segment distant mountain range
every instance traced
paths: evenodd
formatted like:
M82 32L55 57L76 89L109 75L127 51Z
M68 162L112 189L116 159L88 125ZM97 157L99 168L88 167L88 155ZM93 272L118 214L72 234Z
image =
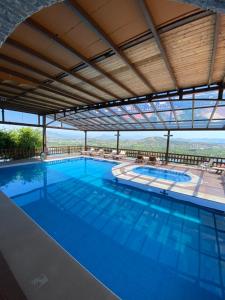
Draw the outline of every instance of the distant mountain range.
M84 139L84 134L80 132L67 131L65 130L64 132L56 131L48 131L48 141L50 142L58 140L58 141L62 140L63 141L68 140L71 142L76 140L80 140ZM217 144L225 144L225 137L224 139L220 138L192 138L194 139L186 138L173 138L171 139L173 143L182 144L186 143ZM148 144L151 143L165 143L166 139L167 138L161 137L150 137L142 138L144 137L138 135L137 133L130 138L126 138L125 136L121 135L120 140L124 142L128 142L135 141L136 143L140 142L141 144L144 143ZM109 134L93 134L89 135L89 140L97 141L108 141L112 142L116 140L113 133Z

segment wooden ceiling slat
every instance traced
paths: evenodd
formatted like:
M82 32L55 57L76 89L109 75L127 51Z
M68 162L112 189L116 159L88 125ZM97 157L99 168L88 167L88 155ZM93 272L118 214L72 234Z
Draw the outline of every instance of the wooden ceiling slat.
M33 20L32 19L28 19L24 22L26 22L26 24L39 31L43 34L48 36L49 38L53 40L61 46L72 53L77 57L83 62L94 69L102 75L107 78L114 83L119 86L126 91L133 95L133 92L127 87L122 83L117 80L100 68L94 63L90 61L80 53L65 42L64 41L53 34L45 28Z
M141 79L141 80L146 86L150 88L150 91L154 92L156 90L155 89L146 77L140 72L138 68L135 67L121 50L106 33L84 9L77 3L67 0L63 2L70 8L71 12L72 11L77 15L78 15L83 22L96 33L98 37L106 43L109 47L113 49L113 50L123 61L136 75L137 77Z
M15 76L26 80L33 83L39 87L41 87L46 90L55 92L57 94L65 96L73 99L77 101L78 103L93 104L93 102L81 98L81 99L74 96L70 93L68 92L52 86L51 85L46 83L40 82L34 78L30 77L18 72L16 72L4 67L0 67L0 71L1 71L5 73L10 74ZM76 103L73 104L76 105Z
M57 62L34 50L22 44L21 43L10 38L8 38L6 42L6 43L15 47L25 52L25 53L29 53L31 55L40 59L48 64L49 64L64 72L68 75L70 75L75 78L81 81L86 83L100 91L116 99L118 96L110 91L109 91L96 83L74 72L73 71L66 68Z
M27 89L20 87L22 86L15 85L0 81L0 85L2 85L6 87L16 89L20 91L25 92L28 94L30 94L42 97L45 102L46 100L46 103L51 100L56 103L58 102L62 104L65 103L65 104L70 106L74 106L74 102L73 102L63 99L58 98L51 95L52 96L49 96L45 94L35 91L37 90L31 89ZM41 89L40 87L39 89Z
M105 100L106 99L102 98L96 94L89 92L77 86L61 80L56 77L54 77L45 72L44 72L41 70L31 66L26 63L20 61L16 59L0 53L0 59L2 59L5 61L21 67L28 70L29 71L36 73L42 76L46 77L46 78L59 83L62 85L64 85L71 88L71 89L76 90L80 92L88 95L94 98L95 100L95 98L103 100ZM76 97L80 97L80 95L74 93L74 94Z
M1 90L1 86L0 88L0 92L5 94L7 98L7 102L11 101L12 102L14 103L18 100L23 98L26 99L32 104L33 102L36 103L42 104L43 106L50 107L54 108L55 110L57 109L61 109L65 108L65 103L61 103L61 104L53 102L49 100L48 101L45 99L36 98L28 95L24 95L23 93L20 94L2 89ZM66 106L69 108L70 108L70 106ZM7 96L10 95L10 97Z
M218 43L218 39L220 27L220 16L217 12L217 14L215 14L215 23L214 36L212 50L212 55L210 65L208 79L208 84L211 84L212 82L214 68L215 64L217 49Z
M178 85L176 77L174 73L174 71L168 58L168 56L162 42L159 34L154 23L153 17L151 13L150 9L145 0L139 0L140 6L147 23L147 24L153 35L161 54L167 68L172 80L173 80L175 88L178 88Z

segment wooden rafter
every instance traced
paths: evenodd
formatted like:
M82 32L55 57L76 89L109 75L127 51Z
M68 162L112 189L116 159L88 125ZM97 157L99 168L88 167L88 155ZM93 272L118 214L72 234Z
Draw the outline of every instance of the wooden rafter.
M136 75L147 87L151 89L151 91L155 91L155 89L149 81L139 70L139 69L135 67L135 65L131 63L131 62L121 50L106 33L84 9L76 2L72 2L69 0L67 0L63 2L69 7L71 11L78 15L81 20L93 31L94 31L96 35L108 45L122 60Z
M73 48L68 44L41 25L36 22L36 21L29 19L27 19L24 23L38 31L47 36L58 44L65 49L71 52L78 59L94 69L103 76L107 78L114 83L119 86L130 94L132 95L134 94L132 90L131 90L118 80L116 79L108 73L94 63L90 61L79 52Z
M210 84L212 83L214 67L215 63L216 55L217 51L218 41L220 25L220 16L218 12L216 15L215 13L215 19L214 34L212 50L212 54L210 62L209 72L208 77L208 84Z
M33 84L37 85L37 88L41 87L44 89L54 93L60 95L73 99L79 103L92 104L93 104L93 102L89 100L84 99L81 97L78 98L73 95L73 94L69 92L56 87L44 82L40 82L40 81L30 76L25 75L19 72L13 71L10 69L4 67L0 67L0 71L17 77L28 81L33 83ZM78 103L74 103L75 106ZM23 93L26 94L26 92Z
M18 102L22 100L23 101L27 103L32 105L32 103L34 103L42 105L43 107L50 108L48 107L54 108L55 111L58 110L65 108L65 104L63 102L63 104L61 103L49 100L47 101L44 100L39 98L33 97L29 95L18 94L0 89L1 93L4 93L6 96L7 100L6 100L8 104L11 103L13 104ZM70 107L68 106L67 106L68 108Z
M147 6L146 0L139 0L140 6L146 21L146 22L154 37L161 54L172 80L174 84L175 88L178 88L178 85L176 77L174 73L174 71L168 58L168 56L162 41L154 23L154 21L148 5Z
M8 38L6 42L6 44L12 45L12 46L41 60L44 62L53 66L60 70L68 76L69 75L99 90L116 99L118 96L114 93L106 89L94 82L74 72L72 71L74 70L69 70L57 62L34 50L10 38Z
M41 101L45 101L45 103L51 102L55 103L59 103L62 105L64 104L70 106L74 106L74 102L65 99L61 99L53 96L52 95L50 96L43 93L38 92L34 89L30 89L22 88L22 87L17 85L11 84L7 82L0 81L0 86L4 86L10 88L15 89L22 92L21 95L25 95L22 93L26 92L26 94L30 94L36 96L38 96L44 98L39 100ZM43 90L43 88L39 87L39 90Z
M105 99L94 93L84 90L84 89L77 86L61 80L62 79L58 79L59 76L54 77L43 71L27 64L16 59L0 53L0 59L2 59L5 61L23 68L27 70L37 74L41 76L45 77L51 81L51 83L54 82L56 82L60 84L70 88L74 90L88 95L94 98L105 100ZM79 98L81 96L77 95L79 94L73 93L75 96Z

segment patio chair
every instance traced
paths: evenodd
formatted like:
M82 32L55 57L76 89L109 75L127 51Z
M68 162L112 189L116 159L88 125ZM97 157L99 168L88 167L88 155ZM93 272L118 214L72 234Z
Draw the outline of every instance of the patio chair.
M85 149L84 147L81 151L81 155L89 155L90 151L91 150L85 150Z
M116 159L122 159L126 158L126 151L122 150L121 150L119 154L117 154L113 155L113 158Z
M106 153L104 154L104 158L113 158L113 156L117 154L117 151L116 150L112 150L112 152L110 153Z
M104 149L99 149L96 153L97 156L104 156Z
M219 167L212 167L212 169L216 171L215 173L219 175L221 175L225 174L225 166L221 166Z
M97 154L97 150L96 152L95 148L91 148L90 151L89 155L92 156L96 156Z
M145 162L145 157L142 155L138 154L136 158L135 163L141 163Z
M214 160L212 159L210 159L209 162L204 162L199 164L200 168L203 170L209 171L213 166Z
M147 160L146 164L151 165L155 165L158 161L158 159L154 156L149 156L148 160Z

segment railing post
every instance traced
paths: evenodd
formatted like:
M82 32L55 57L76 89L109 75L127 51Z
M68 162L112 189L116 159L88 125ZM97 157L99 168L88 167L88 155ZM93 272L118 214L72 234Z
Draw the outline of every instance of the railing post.
M119 153L119 139L120 133L121 132L117 131L117 142L116 149L118 155Z
M167 143L166 152L165 159L165 163L168 164L169 154L170 139L171 136L174 136L172 135L170 135L170 131L169 129L167 135L163 135L166 137L167 137Z
M43 136L42 147L42 151L45 152L46 148L46 117L47 116L43 115Z
M2 111L2 122L5 122L5 112L3 108Z
M87 131L85 129L84 134L85 132L85 151L87 151Z

